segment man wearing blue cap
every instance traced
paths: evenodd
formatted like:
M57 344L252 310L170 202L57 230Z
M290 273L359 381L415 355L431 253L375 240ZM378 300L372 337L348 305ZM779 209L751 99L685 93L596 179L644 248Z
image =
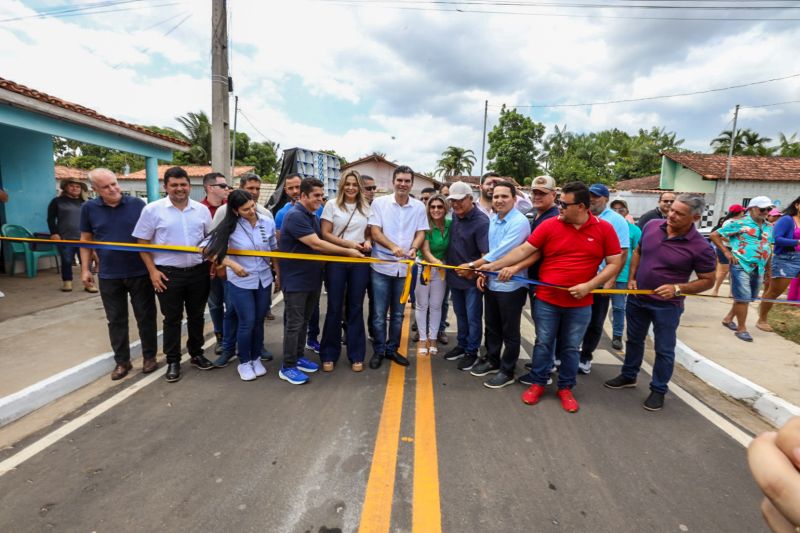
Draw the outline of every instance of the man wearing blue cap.
M608 206L610 194L608 188L604 184L596 183L589 187L591 200L590 211L601 220L605 220L612 225L619 240L622 251L622 264L625 264L630 245L630 232L627 221L623 217ZM578 369L581 374L590 374L593 352L597 347L602 336L603 326L607 315L610 302L610 295L604 294L594 294L591 319L584 336L581 351ZM602 288L608 289L615 289L615 279L611 278ZM599 265L599 272L605 265L605 261Z

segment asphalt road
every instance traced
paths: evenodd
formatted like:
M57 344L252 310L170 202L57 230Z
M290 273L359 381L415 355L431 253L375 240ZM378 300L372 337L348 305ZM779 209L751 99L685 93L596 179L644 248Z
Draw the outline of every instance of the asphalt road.
M345 363L330 374L316 374L307 386L293 387L277 379L277 363L268 363L268 375L250 384L239 381L235 366L203 373L185 365L185 378L173 385L160 378L0 477L0 532L47 531L250 531L305 532L362 531L571 531L724 532L765 530L758 509L760 496L747 471L744 447L672 394L663 412L649 413L640 406L648 391L642 379L638 389L615 391L602 388L602 381L616 375L617 366L596 364L590 376L582 376L575 392L582 409L575 415L562 411L553 389L536 407L522 404L520 384L494 391L439 357L421 365L412 357L412 367L353 373ZM0 454L0 463L63 425L57 424ZM268 324L268 347L279 353L281 306L276 307L277 320ZM97 405L139 381L137 377L92 403Z

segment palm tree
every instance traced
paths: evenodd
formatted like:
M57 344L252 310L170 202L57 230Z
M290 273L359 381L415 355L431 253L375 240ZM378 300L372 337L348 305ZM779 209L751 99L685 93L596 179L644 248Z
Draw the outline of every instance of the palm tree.
M714 153L723 154L728 154L731 144L731 138L734 137L732 130L723 130L718 137L712 140L710 144L713 149L714 147ZM742 130L737 130L735 137L733 153L735 154L740 154L743 148Z
M538 158L543 164L545 171L549 168L553 160L563 157L567 149L569 142L572 137L572 133L567 131L566 123L561 129L558 125L554 125L555 131L544 140L542 152Z
M762 137L756 132L746 128L742 133L744 148L742 154L744 155L767 156L771 156L775 152L776 148L767 146L772 140L772 138Z
M797 133L793 133L788 139L784 133L779 133L779 145L777 148L779 151L779 155L785 157L800 157L800 140L797 139Z
M476 158L472 150L462 148L453 146L449 146L442 154L442 158L437 163L435 174L445 177L460 175L469 175L471 172L476 162Z
M211 134L212 126L208 117L202 110L198 113L190 112L185 115L176 118L183 128L183 132L178 132L191 146L188 154L191 163L205 165L209 164L211 151Z

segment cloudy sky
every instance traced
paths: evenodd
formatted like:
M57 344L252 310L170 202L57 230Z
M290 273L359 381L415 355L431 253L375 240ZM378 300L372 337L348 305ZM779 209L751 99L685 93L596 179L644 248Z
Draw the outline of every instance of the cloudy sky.
M339 0L229 0L232 74L241 109L238 126L255 140L272 139L285 148L333 149L351 160L377 150L422 172L432 170L440 153L450 144L472 149L480 160L484 100L488 100L490 130L504 102L546 124L549 132L558 123L577 133L615 127L631 132L657 125L676 132L688 148L707 152L709 141L730 124L734 105L756 106L800 99L800 2L766 2L786 6L783 10L751 10L643 9L640 5L727 6L763 6L765 2L586 0L570 3L613 5L617 7L568 7L569 0L526 2L471 0L462 2ZM210 72L211 0L108 0L87 11L88 0L65 2L54 0L3 0L0 4L0 73L3 77L134 123L176 126L175 117L190 111L210 110ZM800 103L742 109L739 123L771 138L800 131ZM701 95L609 105L570 107L523 107L618 100L706 90L794 75L787 80ZM58 15L38 19L35 15L58 10ZM654 20L663 17L718 20ZM734 18L783 20L719 20Z

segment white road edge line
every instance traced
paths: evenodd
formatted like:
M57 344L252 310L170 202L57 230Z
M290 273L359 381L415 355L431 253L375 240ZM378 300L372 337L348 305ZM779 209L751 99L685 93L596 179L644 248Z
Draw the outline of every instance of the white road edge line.
M122 402L147 386L163 377L163 372L154 372L121 391L63 426L52 432L0 463L0 477L14 469L27 460L36 455ZM272 300L272 305L276 305L282 301L282 292ZM211 338L203 346L204 350L212 345L217 341ZM182 362L187 361L188 355L182 356Z

